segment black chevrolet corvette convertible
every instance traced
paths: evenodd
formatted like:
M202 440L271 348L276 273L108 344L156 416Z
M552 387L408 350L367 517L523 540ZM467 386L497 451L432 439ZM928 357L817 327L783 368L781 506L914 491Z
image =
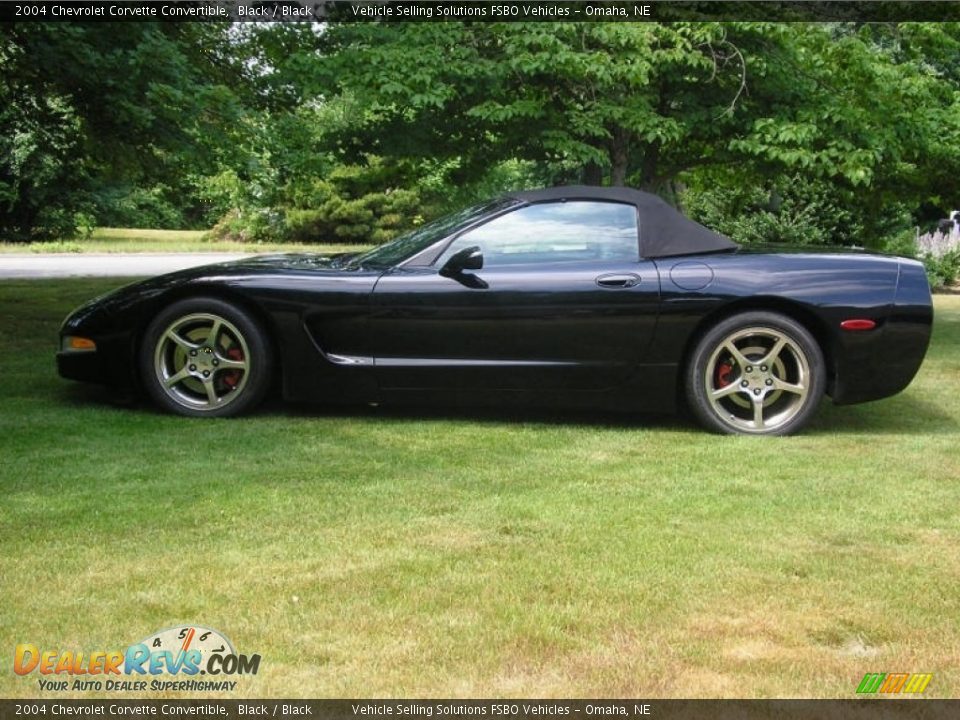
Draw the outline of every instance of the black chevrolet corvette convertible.
M565 187L511 194L430 223L390 243L361 254L268 256L184 270L130 285L80 307L62 324L58 369L63 377L146 391L164 409L190 416L232 416L251 409L274 387L287 399L320 402L440 401L479 404L522 402L669 412L684 401L706 428L720 432L780 435L795 432L808 421L825 393L839 405L890 397L908 386L923 361L931 332L932 301L922 265L914 260L852 252L751 251L688 219L653 195L622 188Z

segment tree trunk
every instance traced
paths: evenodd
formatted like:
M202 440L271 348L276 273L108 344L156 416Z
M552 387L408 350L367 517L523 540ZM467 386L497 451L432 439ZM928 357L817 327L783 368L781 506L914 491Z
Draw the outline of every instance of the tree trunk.
M650 192L657 192L663 179L659 177L657 173L660 147L658 142L649 144L644 154L641 169L641 189Z
M621 187L625 185L628 166L628 137L626 132L621 127L614 130L610 148L611 170L611 186Z
M598 186L602 184L603 177L602 168L595 162L590 162L583 168L582 175L582 184Z
M26 192L27 183L21 184L17 206L12 214L15 235L12 239L17 242L26 242L30 240L40 210L31 204Z

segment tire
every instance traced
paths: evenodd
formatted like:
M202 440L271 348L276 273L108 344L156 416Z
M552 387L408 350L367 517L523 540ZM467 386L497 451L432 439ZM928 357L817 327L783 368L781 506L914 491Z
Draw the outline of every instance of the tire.
M795 433L807 424L816 410L825 391L826 369L821 348L804 326L789 317L774 312L750 311L727 318L709 329L697 345L687 366L685 382L686 397L694 415L704 427L717 433L759 435L787 435Z
M272 354L262 327L250 314L234 305L215 298L197 297L177 302L160 312L148 326L139 350L139 368L146 390L157 405L170 412L190 417L227 417L239 415L256 407L263 399L271 383L273 362ZM217 335L211 343L210 333Z

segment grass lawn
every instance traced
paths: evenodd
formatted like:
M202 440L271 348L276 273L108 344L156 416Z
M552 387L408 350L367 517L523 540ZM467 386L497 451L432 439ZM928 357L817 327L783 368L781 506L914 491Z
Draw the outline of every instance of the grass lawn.
M809 432L786 440L711 436L681 420L580 414L472 415L436 411L295 409L274 405L246 419L193 421L159 414L148 406L114 407L98 392L58 379L52 366L57 325L72 306L112 286L110 280L0 282L0 588L0 696L38 696L37 676L15 677L11 667L15 643L85 651L121 648L172 624L199 623L222 630L241 652L262 654L261 674L239 680L237 696L510 696L851 697L864 672L932 672L928 697L960 697L960 297L938 296L935 339L920 376L906 392L886 401L842 409L825 403Z
M246 252L250 253L281 252L345 252L363 249L369 246L353 244L314 244L239 242L211 240L204 231L187 231L119 228L97 228L89 239L28 243L30 244L0 242L0 253L146 253L169 252Z

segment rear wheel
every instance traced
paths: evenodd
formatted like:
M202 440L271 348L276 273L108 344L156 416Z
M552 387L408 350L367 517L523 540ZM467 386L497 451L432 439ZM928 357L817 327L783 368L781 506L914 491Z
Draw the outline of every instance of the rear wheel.
M140 369L146 387L152 398L163 408L182 415L208 417L235 416L252 408L261 401L269 385L271 374L271 357L262 328L249 314L235 306L215 298L194 298L177 302L159 314L148 327L140 351Z
M825 364L818 344L805 327L787 316L768 312L745 312L722 321L708 331L697 346L687 370L686 393L693 412L704 426L716 432L761 435L786 435L798 431L810 420L823 394L825 385Z

